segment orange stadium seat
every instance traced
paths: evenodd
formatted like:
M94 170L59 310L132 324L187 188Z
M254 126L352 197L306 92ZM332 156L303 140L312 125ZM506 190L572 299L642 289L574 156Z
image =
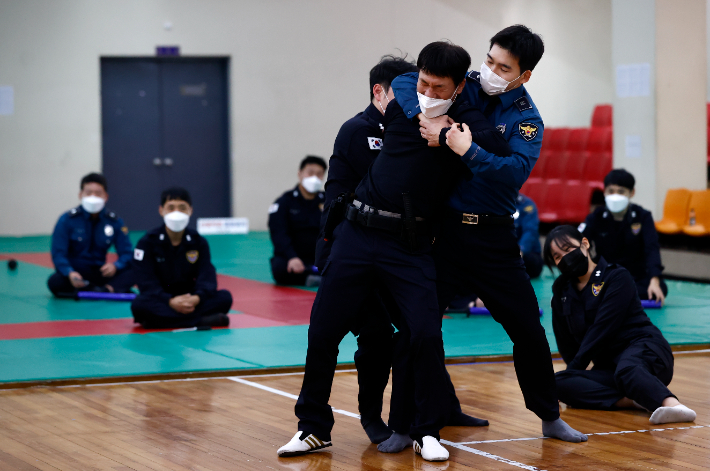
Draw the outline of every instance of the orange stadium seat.
M700 191L693 191L691 194L687 212L688 216L686 219L687 223L682 228L682 232L691 236L706 236L710 235L710 190L702 190ZM689 220L694 216L695 221Z
M603 127L612 127L613 123L613 109L612 105L605 104L603 105L597 105L594 110L593 113L591 126L594 128Z
M691 192L685 188L669 189L664 202L663 216L662 220L656 222L655 225L658 232L665 234L677 234L681 232L683 227L688 224L689 214L689 207Z

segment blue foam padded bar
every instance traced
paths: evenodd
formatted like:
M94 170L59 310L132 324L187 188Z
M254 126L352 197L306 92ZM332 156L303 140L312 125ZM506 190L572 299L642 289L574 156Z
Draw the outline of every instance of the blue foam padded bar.
M646 309L657 309L662 307L660 301L654 300L642 300L641 303L643 308Z
M136 298L136 294L132 293L118 293L102 292L82 291L77 292L77 299L111 300L116 301L131 301Z
M468 309L469 311L469 315L490 315L490 311L486 308L472 307ZM539 312L540 318L543 314L543 310L539 308Z

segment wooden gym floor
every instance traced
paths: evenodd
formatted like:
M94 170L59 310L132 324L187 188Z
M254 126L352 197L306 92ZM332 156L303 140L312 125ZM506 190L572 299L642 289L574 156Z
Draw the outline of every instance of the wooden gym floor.
M572 444L541 438L539 419L525 409L511 362L448 365L465 411L491 421L490 428L444 428L441 436L451 453L449 462L431 464L414 455L411 448L393 456L380 453L368 441L357 419L357 376L350 370L336 373L331 404L336 410L333 446L325 451L296 458L278 459L275 451L292 437L297 428L293 408L302 380L301 373L100 385L28 388L0 390L0 470L211 470L397 470L401 469L458 470L697 470L710 469L710 351L676 352L676 370L670 389L699 414L696 423L653 426L648 422L649 413L638 411L607 412L565 409L561 416L578 430L591 434L586 444ZM557 371L565 366L560 360L554 362Z

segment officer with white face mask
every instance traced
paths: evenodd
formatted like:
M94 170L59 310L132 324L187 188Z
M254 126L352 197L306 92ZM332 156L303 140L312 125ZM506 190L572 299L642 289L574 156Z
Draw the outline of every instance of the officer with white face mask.
M315 156L307 156L301 161L298 174L299 183L295 188L282 194L269 208L269 230L275 253L270 260L272 274L276 283L284 285L300 285L317 286L320 279L316 268L314 268L316 247L320 228L320 222L325 200L324 186L327 164L323 158Z
M629 202L635 193L635 180L632 174L623 169L614 169L605 177L604 184L605 205L596 209L578 228L593 244L597 258L602 257L611 263L616 263L627 269L634 278L640 299L644 300L653 299L663 302L669 290L661 275L664 268L661 263L660 248L652 214L640 206Z
M104 176L97 173L91 173L82 178L79 197L81 204L62 215L56 224L52 237L51 253L56 272L48 279L48 287L55 296L73 298L78 290L86 290L116 292L127 292L134 282L129 266L132 255L132 245L127 235L128 230L121 219L114 212L105 209L105 204L108 199L107 184ZM106 258L107 252L111 245L115 246L119 258L111 263Z
M192 202L188 191L182 188L169 188L162 193L160 211L164 224L143 236L136 246L133 256L133 265L140 294L130 305L135 321L147 328L169 328L211 326L223 327L229 324L228 313L232 304L232 296L227 290L217 290L216 270L212 264L208 242L196 231L187 227L192 213Z

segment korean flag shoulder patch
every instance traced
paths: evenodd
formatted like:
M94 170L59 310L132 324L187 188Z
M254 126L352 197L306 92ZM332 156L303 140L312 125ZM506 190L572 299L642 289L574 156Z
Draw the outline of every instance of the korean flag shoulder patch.
M383 144L383 140L380 138L372 137L368 137L368 141L369 147L372 150L381 150Z
M537 136L539 127L532 123L527 122L519 123L519 132L522 137L528 142L533 140Z

